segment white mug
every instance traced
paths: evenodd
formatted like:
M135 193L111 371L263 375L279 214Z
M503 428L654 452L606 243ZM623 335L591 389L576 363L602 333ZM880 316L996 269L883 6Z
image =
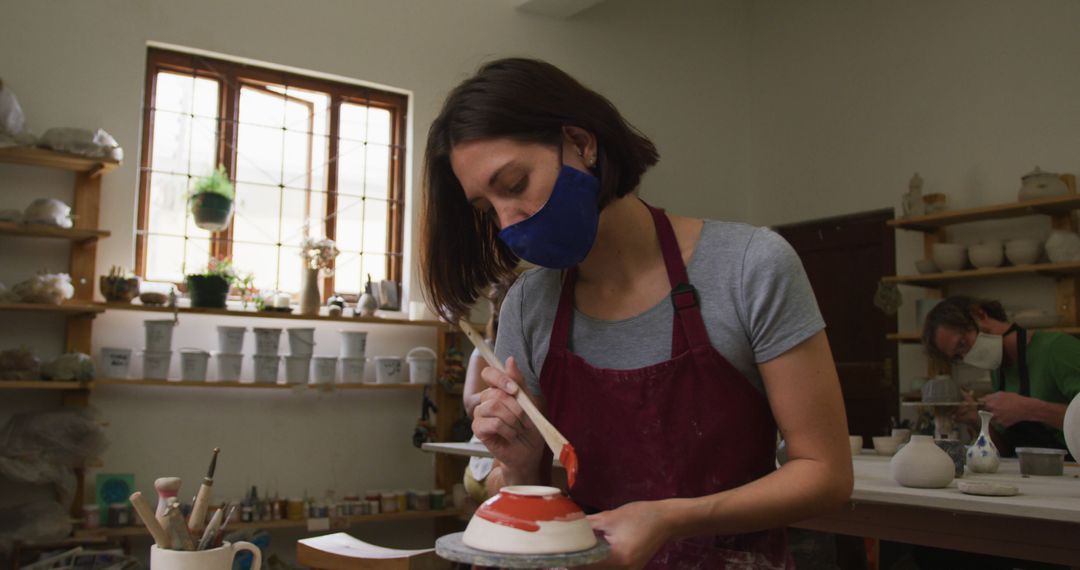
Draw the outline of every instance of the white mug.
M151 545L150 567L154 570L232 570L233 560L238 550L245 550L252 552L254 558L251 570L261 570L261 553L258 547L248 542L238 542L234 544L225 541L222 546L211 550L195 551L183 551L163 549L155 545Z

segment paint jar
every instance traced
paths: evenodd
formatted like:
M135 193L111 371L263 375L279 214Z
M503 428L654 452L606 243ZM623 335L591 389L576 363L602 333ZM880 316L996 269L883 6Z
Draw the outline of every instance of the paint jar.
M259 355L274 356L278 355L279 349L280 339L282 328L267 328L255 327L253 329L255 336L255 354Z
M434 382L436 365L436 353L428 347L416 347L408 352L406 356L406 360L409 366L409 382L413 384L431 384Z
M341 357L341 379L342 383L363 383L366 363L366 358Z
M315 345L314 338L314 328L288 328L288 338L290 349L290 354L296 356L311 356Z
M129 507L128 503L113 503L108 506L107 526L111 528L116 528L129 526L131 522Z
M247 328L238 326L217 326L219 348L219 352L224 353L241 353L243 350L243 343Z
M181 370L181 380L206 381L208 363L210 355L208 352L198 349L190 349L186 348L180 350Z
M406 509L412 511L418 510L417 501L418 491L414 490L409 490L406 495Z
M427 491L417 491L415 496L416 506L415 510L420 511L427 511L431 510L431 493Z
M289 498L287 504L287 520L303 520L305 517L305 509L303 500L299 498Z
M311 361L311 356L295 355L289 355L285 357L285 378L287 384L304 384L308 383L310 373Z
M255 373L254 378L256 383L277 383L280 361L280 357L275 355L263 355L257 354L253 356Z
M313 375L312 382L316 384L335 384L337 377L337 373L338 357L316 356L312 360Z
M403 377L403 359L399 357L379 356L381 357L375 357L376 379L377 384L397 384L402 383Z
M367 505L367 512L364 514L368 514L375 515L380 514L381 510L381 501L377 500L370 500L366 501Z
M466 489L462 483L458 483L453 486L452 493L452 500L455 508L460 509L465 506L466 498Z
M351 358L364 358L366 354L367 331L348 331L340 330L341 340L340 356Z
M218 352L213 354L216 365L216 379L222 381L239 381L242 369L243 354L225 353Z
M100 517L101 519L100 507L96 504L87 504L83 506L83 529L96 529L100 527Z
M408 510L408 500L407 493L403 490L398 490L393 492L397 498L397 502L398 512L403 512Z
M435 490L431 491L430 500L430 505L432 510L442 510L446 508L446 492L440 488Z
M365 502L367 503L368 509L367 514L379 514L380 510L381 494L376 491L370 491L365 494Z
M392 513L398 511L398 497L396 493L390 492L383 492L381 495L380 507L382 513Z
M149 352L166 352L172 350L172 340L175 322L172 318L165 320L144 320L145 334L145 350Z
M127 379L131 361L132 350L125 348L112 348L106 347L101 349L101 373L103 378L116 379Z
M166 351L162 352L154 351L144 351L142 355L143 359L143 375L145 379L158 380L164 380L168 377L171 361L172 351Z

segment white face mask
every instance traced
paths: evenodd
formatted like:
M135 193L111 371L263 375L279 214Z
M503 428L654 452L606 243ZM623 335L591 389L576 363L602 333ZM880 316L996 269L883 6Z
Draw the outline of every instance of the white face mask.
M987 370L995 370L1001 367L1003 356L1003 347L1002 336L985 333L980 332L971 348L963 357L962 362L968 365Z

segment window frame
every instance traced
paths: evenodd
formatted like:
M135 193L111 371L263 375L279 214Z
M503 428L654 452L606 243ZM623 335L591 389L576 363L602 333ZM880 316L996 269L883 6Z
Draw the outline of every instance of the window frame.
M365 86L340 82L184 52L149 47L147 53L138 195L135 259L135 274L145 278L147 266L150 179L152 171L155 93L158 73L163 71L213 79L219 82L216 164L223 166L230 179L235 182L240 90L244 86L282 85L326 93L330 99L327 160L332 162L326 173L326 210L324 214L326 238L337 240L338 169L336 165L339 146L341 105L346 102L388 110L391 119L390 168L387 192L387 231L386 276L401 288L404 262L405 173L406 129L408 118L408 96ZM224 230L210 235L210 258L231 258L234 224ZM335 275L324 276L323 300L335 292ZM358 290L363 291L362 279Z

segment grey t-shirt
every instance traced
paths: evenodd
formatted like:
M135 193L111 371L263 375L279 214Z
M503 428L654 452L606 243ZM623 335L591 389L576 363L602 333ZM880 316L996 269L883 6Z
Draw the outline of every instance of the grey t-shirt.
M756 365L776 358L823 329L825 325L800 260L789 244L772 230L737 223L706 221L688 265L689 280L698 290L702 314L712 345L760 391L765 391ZM569 349L595 367L615 369L636 369L670 359L674 308L667 296L651 308L633 317L615 321L597 320L574 309ZM508 292L501 311L495 352L501 360L514 356L532 393L540 393L539 378L549 347L551 330L561 289L562 271L541 268L525 272Z

